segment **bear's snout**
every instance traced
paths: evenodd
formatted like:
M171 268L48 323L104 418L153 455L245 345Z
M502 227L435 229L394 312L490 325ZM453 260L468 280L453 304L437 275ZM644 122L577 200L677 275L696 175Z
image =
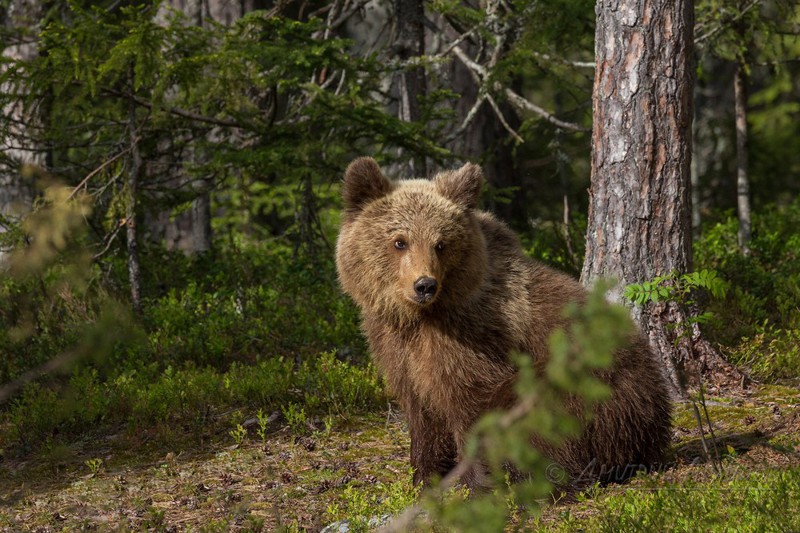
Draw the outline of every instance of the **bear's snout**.
M414 299L419 303L428 303L435 297L438 286L437 280L431 277L421 277L414 282L414 290L415 294Z

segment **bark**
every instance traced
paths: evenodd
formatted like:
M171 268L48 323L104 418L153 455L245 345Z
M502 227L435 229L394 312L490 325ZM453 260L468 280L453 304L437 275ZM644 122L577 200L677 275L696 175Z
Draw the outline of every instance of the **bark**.
M397 29L397 35L394 46L398 58L405 62L411 60L424 54L425 45L424 26L424 9L422 0L394 0L394 4ZM422 67L405 68L398 74L396 83L399 97L399 118L405 121L412 122L417 121L421 118L420 109L420 101L426 91L426 83L425 72ZM412 175L425 176L427 172L425 158L419 157L414 159L412 169Z
M208 251L212 244L211 215L211 187L208 180L201 176L194 179L186 175L185 170L173 171L174 176L170 176L173 188L189 191L196 196L192 203L191 208L175 216L168 212L161 213L148 220L148 226L151 237L162 241L168 249L175 249L190 253L202 253ZM220 0L169 0L161 5L155 20L162 24L167 24L170 10L175 10L185 15L189 24L203 27L213 22L230 25L247 13L264 3L252 0L243 0L239 2L231 2ZM189 165L201 165L206 159L192 145L176 157ZM167 139L161 142L162 150L169 153L173 139ZM217 135L217 131L213 130L207 135L211 141Z
M620 283L610 294L611 299L620 302L625 285L651 279L674 270L682 274L691 268L691 215L690 182L693 65L692 56L693 6L691 0L599 0L597 5L596 68L593 97L594 119L592 146L592 169L586 257L581 280L588 284L599 278L614 278ZM696 384L699 374L722 366L721 358L694 326L687 337L678 339L675 325L686 324L686 310L676 302L647 305L632 312L662 360L677 396L682 395L686 384Z
M209 191L205 190L197 199L193 201L191 214L192 218L192 251L198 253L202 253L210 250L212 233L211 226L211 203Z
M751 216L748 171L748 158L747 147L748 141L747 118L747 76L744 63L740 61L737 66L734 77L734 92L735 106L737 181L737 208L739 225L738 232L738 245L744 255L750 255L749 243L751 235Z
M143 163L139 145L138 130L136 120L136 101L131 97L129 104L129 138L131 157L127 185L126 233L128 258L128 269L131 299L133 310L137 315L141 314L141 282L140 265L137 238L137 192L140 176L142 172ZM135 92L131 83L131 93ZM131 72L131 81L134 76Z
M32 133L41 122L40 118L22 103L26 93L25 85L7 82L0 85L0 91L5 97L2 111L3 123L0 129L0 233L7 231L6 223L13 224L31 208L35 194L34 179L46 163L46 153ZM9 63L30 61L38 55L38 48L35 39L29 37L38 33L37 24L42 14L41 2L14 0L7 5L5 13L0 13L0 23L5 34L13 39L20 36L19 42L8 46L2 50L3 60L0 69L9 68ZM0 249L0 262L3 262L4 250Z
M735 66L729 61L723 61L709 54L702 56L702 70L708 74L695 84L694 104L692 174L692 213L695 236L699 235L703 216L713 208L734 208L732 191L735 187L735 144L728 134L729 129L722 126L730 121L730 114L735 105L730 81L734 75Z

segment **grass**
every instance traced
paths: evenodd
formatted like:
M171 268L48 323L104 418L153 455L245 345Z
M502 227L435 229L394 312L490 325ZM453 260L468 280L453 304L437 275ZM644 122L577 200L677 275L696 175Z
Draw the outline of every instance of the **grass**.
M180 430L165 424L135 434L122 428L115 432L99 431L69 443L47 445L23 459L7 458L0 463L0 529L4 531L151 529L157 531L317 531L327 524L344 518L365 529L369 518L395 513L415 498L408 462L409 438L402 419L395 414L330 415L324 419L308 414L306 424L291 426L277 411L269 423L259 424L257 413L245 407L225 414L230 423L201 442L184 438ZM725 473L719 476L704 457L689 405L678 406L675 421L675 441L667 470L625 484L599 488L548 505L538 519L522 528L550 531L660 531L669 530L750 531L783 531L800 529L800 412L800 388L763 385L736 397L711 396L708 401ZM243 438L235 438L231 431L240 426L247 431Z

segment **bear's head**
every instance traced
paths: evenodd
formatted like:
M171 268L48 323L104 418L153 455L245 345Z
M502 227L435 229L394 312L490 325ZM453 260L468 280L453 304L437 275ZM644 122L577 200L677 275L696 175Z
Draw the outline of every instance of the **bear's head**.
M370 158L359 158L350 165L345 174L343 189L344 214L336 249L337 268L342 289L351 296L365 313L377 313L384 319L405 322L427 314L453 310L457 306L468 304L485 280L488 262L486 244L475 213L484 179L480 166L468 164L457 170L440 173L431 180L423 179L392 181L385 177L376 162Z

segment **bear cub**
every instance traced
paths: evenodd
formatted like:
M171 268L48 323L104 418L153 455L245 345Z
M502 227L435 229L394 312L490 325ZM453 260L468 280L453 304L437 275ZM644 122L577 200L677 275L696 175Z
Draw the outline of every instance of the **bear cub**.
M516 371L509 355L515 351L527 353L540 365L548 358L547 338L555 329L566 325L561 311L567 302L585 300L585 290L575 279L525 257L514 232L490 214L476 208L484 180L481 168L473 164L439 174L432 179L388 180L371 157L354 160L345 172L343 187L344 214L336 247L337 270L342 288L361 308L364 330L376 364L408 418L415 484L447 474L463 456L466 435L479 417L489 410L510 407L515 403L514 384ZM573 476L585 480L587 473L601 479L658 463L670 439L670 402L666 382L644 336L637 333L628 346L615 352L613 367L598 374L613 389L611 398L597 406L581 436L556 446L533 437L531 444ZM472 471L461 479L469 488L483 487L484 473Z

